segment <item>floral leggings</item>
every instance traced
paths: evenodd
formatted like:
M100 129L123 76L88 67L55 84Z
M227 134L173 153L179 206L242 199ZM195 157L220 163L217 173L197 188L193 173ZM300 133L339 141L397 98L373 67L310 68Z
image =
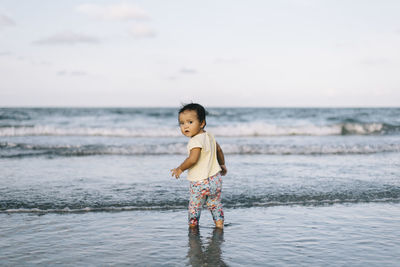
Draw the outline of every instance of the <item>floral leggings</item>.
M222 179L219 173L215 175L201 181L193 182L190 183L190 190L189 213L189 225L198 225L200 217L201 211L201 207L206 203L208 208L211 212L214 222L220 220L224 220L224 216L221 201L221 197Z

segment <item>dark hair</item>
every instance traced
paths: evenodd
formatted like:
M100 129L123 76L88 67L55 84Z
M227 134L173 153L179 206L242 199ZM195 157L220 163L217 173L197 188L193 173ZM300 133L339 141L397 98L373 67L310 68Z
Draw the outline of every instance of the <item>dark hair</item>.
M196 111L197 115L197 117L200 123L204 122L206 126L206 116L208 113L202 105L195 103L189 103L191 104L187 104L183 105L178 114L180 114L187 110L192 111Z

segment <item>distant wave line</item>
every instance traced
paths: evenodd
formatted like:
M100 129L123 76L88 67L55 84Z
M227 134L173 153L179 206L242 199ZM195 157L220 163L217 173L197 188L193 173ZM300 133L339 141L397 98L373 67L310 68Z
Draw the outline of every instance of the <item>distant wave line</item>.
M262 123L244 123L215 127L206 128L215 135L223 137L246 137L269 136L290 136L294 135L305 136L319 136L342 135L366 135L381 134L400 133L400 126L396 126L383 123L343 123L328 125L311 125L285 126ZM93 136L116 137L176 137L181 136L179 129L171 127L155 128L135 128L137 129L124 128L79 127L67 128L46 125L20 126L8 126L0 126L0 137L15 136Z
M6 142L0 142L0 158L18 158L42 156L82 156L105 155L179 155L185 155L187 152L185 143L153 144L121 145L120 146L114 145L52 145L30 144ZM309 155L362 154L368 154L394 152L396 153L400 152L400 143L370 144L327 144L293 145L292 143L284 144L228 144L221 145L225 154L238 155Z
M118 199L107 201L97 192L85 195L85 200L74 197L68 194L57 195L46 194L46 191L33 191L27 188L28 196L21 191L22 195L17 195L12 190L4 191L0 198L0 211L3 212L15 210L18 211L36 211L67 212L78 211L82 212L91 211L124 210L141 210L180 209L187 208L188 201L185 194L179 196L171 189L170 194L154 194L153 191L145 191L133 189L128 192L130 199ZM361 184L357 181L345 184L335 184L331 190L325 192L324 188L310 188L306 190L300 186L296 192L289 188L282 190L282 188L267 188L262 192L256 192L248 191L236 192L226 189L223 198L223 205L228 208L286 205L320 205L340 203L389 202L396 202L400 201L400 188L397 184L365 183Z
M0 214L3 213L77 213L100 212L109 212L132 211L146 211L151 210L155 211L162 210L182 210L187 209L187 204L176 205L160 205L138 206L111 206L95 207L73 208L66 207L60 208L46 208L42 207L30 208L12 208L0 209ZM286 206L321 206L337 204L354 203L400 203L400 197L394 197L392 198L360 199L353 198L345 199L307 200L290 201L282 202L278 201L258 202L240 202L236 203L230 202L224 202L224 207L231 209L240 208L263 207Z

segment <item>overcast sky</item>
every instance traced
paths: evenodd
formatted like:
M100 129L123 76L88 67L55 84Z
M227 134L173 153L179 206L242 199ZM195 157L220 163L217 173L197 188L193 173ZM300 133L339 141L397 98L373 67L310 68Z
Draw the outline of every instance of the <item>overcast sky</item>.
M199 1L179 0L147 0L127 1L95 0L0 0L0 106L179 106L181 102L196 101L208 106L306 106L400 106L400 0L377 0L203 0Z

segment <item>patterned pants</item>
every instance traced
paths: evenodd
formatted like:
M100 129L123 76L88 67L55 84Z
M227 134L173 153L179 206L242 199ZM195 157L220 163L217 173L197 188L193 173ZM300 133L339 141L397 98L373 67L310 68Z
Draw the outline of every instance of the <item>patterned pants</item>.
M222 179L219 173L215 175L201 181L193 182L190 183L190 190L189 213L189 224L194 225L198 225L200 217L201 211L202 206L206 203L208 208L211 212L214 222L220 220L224 220L224 216L221 201L221 197Z

